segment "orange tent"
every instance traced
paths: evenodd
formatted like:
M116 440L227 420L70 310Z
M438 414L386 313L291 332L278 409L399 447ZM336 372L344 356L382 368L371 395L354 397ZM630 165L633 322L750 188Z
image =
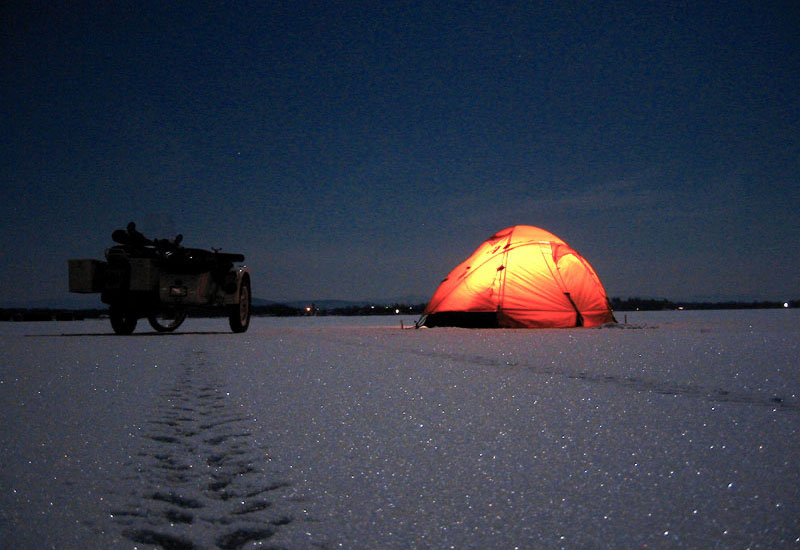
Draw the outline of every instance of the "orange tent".
M496 327L509 328L590 327L615 321L606 293L596 273L587 261L558 237L538 227L520 225L505 229L492 236L443 280L427 306L420 324L426 326Z

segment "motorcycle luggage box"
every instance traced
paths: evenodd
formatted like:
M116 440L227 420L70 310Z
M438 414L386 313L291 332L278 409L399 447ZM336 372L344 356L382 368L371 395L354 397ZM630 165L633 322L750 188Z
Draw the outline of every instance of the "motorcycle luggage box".
M107 264L101 261L93 259L68 259L68 266L69 292L80 293L96 293L102 291L104 271Z

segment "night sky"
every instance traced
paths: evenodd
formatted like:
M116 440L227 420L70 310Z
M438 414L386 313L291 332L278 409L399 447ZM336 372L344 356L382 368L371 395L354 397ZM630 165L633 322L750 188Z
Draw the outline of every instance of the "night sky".
M495 231L517 224L540 226L562 238L591 262L611 296L662 297L672 299L797 299L800 293L800 4L796 0L739 2L319 2L112 3L26 2L12 0L0 8L2 130L0 152L0 303L67 299L67 258L101 258L113 230L133 221L149 237L184 235L184 245L243 253L252 272L254 295L269 300L430 298L441 279Z

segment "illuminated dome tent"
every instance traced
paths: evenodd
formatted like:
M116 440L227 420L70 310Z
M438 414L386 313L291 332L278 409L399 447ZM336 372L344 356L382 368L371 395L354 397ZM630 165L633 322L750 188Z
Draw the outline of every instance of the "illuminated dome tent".
M596 273L587 261L558 237L538 227L519 225L499 231L482 244L473 254L449 273L437 289L423 314L420 325L431 327L439 326L521 328L556 328L581 326L590 327L615 321L606 293Z

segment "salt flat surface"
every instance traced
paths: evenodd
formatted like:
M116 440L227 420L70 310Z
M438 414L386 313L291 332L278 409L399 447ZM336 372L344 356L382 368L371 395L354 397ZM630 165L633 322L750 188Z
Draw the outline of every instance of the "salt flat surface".
M628 325L615 328L544 330L399 329L414 325L410 317L255 318L247 334L229 334L225 319L189 319L175 335L155 335L144 322L132 337L114 336L105 321L0 324L0 453L0 539L6 548L399 548L798 548L800 542L800 310L628 313Z

